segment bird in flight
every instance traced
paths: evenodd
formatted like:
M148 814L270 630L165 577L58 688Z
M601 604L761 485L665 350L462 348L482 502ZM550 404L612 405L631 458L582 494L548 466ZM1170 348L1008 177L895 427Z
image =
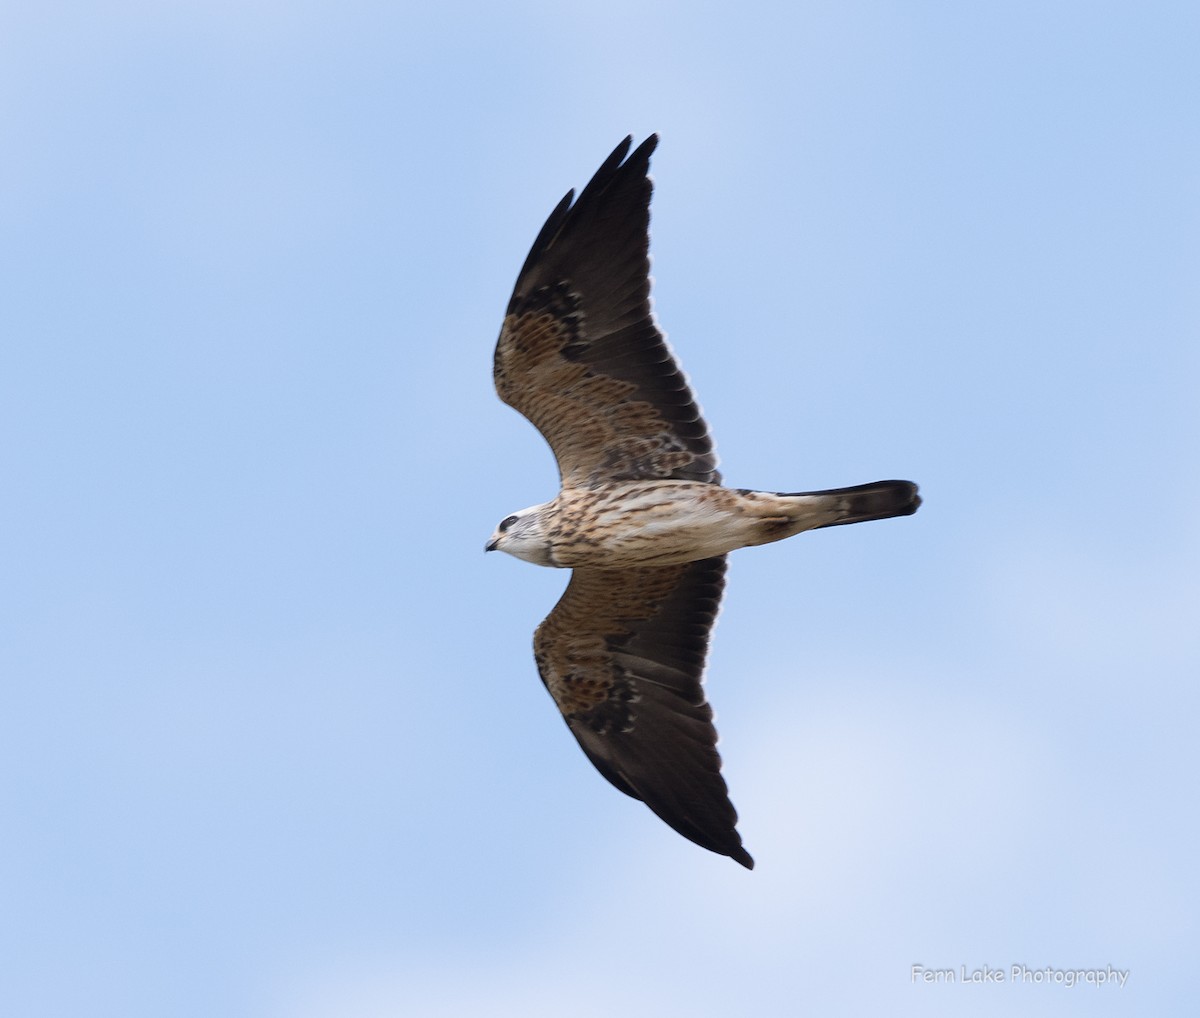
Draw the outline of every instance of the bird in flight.
M534 635L534 656L542 680L589 760L612 785L645 804L674 830L697 844L753 869L723 777L713 718L702 684L709 639L722 597L727 553L824 527L910 515L921 505L915 483L893 479L822 492L780 493L723 487L712 440L689 385L655 321L649 299L649 159L659 140L652 134L630 154L631 136L617 146L576 200L570 190L544 223L518 276L495 350L494 379L499 398L525 416L550 444L559 468L562 489L554 499L503 518L486 546L539 565L573 570L566 591Z

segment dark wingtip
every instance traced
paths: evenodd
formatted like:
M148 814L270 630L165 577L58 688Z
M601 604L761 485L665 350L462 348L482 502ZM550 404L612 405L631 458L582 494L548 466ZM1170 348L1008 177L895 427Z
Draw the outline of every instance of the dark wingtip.
M632 158L649 157L655 150L661 137L656 133L652 133L640 144L634 152Z
M575 189L569 190L548 217L535 239L518 275L518 288L522 279L554 244L573 214L578 214L581 204L594 203L598 195L607 189L620 174L645 175L648 171L649 157L658 143L658 134L652 134L626 159L633 142L633 135L627 135L613 150L580 193L577 202ZM512 312L519 295L515 290L507 309L508 314ZM649 203L648 190L643 203Z
M659 140L658 134L651 134L630 153L634 135L629 134L618 144L595 174L589 186L603 187L618 169L628 172L631 167L642 166L642 173L646 172L650 156L656 148Z
M755 864L753 859L748 852L744 848L739 846L737 850L730 853L730 858L737 862L748 870L753 870Z
M633 141L633 137L631 133L625 137L614 149L602 165L601 170L614 168L623 161L631 146Z

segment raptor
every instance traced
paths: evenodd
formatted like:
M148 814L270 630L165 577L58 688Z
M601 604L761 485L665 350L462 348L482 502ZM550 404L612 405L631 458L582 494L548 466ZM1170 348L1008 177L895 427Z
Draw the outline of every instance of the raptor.
M712 440L695 398L651 311L649 267L649 159L659 139L653 134L630 153L632 136L618 145L578 196L568 191L539 232L517 278L494 353L494 380L499 397L531 421L553 449L562 486L556 498L506 516L485 546L536 564L573 570L566 591L534 635L534 656L542 680L585 753L608 782L646 805L684 838L753 869L723 777L713 717L702 683L710 635L722 597L727 553L819 528L910 515L921 505L915 483L894 479L832 490L780 493L723 487Z

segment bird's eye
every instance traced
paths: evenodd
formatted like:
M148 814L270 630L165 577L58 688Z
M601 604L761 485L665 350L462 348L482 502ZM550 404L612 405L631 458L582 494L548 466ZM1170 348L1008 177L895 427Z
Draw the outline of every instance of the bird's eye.
M504 533L517 521L518 517L514 515L511 515L503 520L498 527L499 532Z

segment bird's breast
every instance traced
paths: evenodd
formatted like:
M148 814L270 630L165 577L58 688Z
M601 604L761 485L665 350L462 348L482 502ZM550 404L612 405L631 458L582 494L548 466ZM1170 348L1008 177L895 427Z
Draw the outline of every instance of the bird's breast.
M718 485L686 481L631 482L594 489L563 491L556 501L551 537L552 557L556 565L572 568L582 566L603 568L676 564L717 556L752 543L753 522L741 510L738 493Z

